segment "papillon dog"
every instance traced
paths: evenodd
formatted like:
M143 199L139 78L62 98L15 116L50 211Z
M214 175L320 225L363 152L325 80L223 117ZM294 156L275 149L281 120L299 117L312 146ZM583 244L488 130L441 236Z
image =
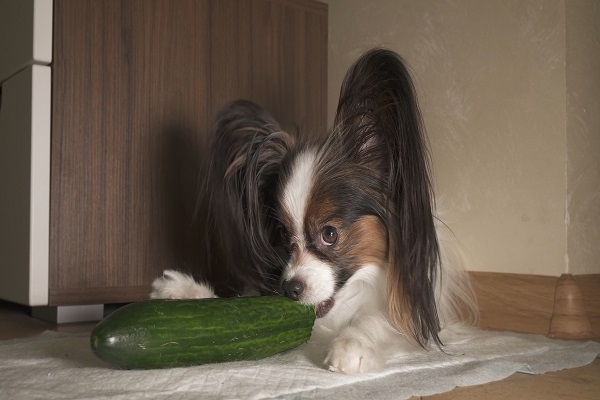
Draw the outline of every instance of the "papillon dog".
M443 250L441 231L445 226L437 218L430 174L428 149L414 87L406 65L396 53L383 49L374 49L361 56L350 68L343 82L332 131L322 139L304 139L282 130L276 120L258 105L248 101L236 101L223 108L217 116L212 133L211 156L204 171L203 194L208 213L207 247L216 254L213 268L223 268L235 282L242 282L244 292L265 294L280 293L299 302L316 306L317 319L311 340L323 345L324 366L329 370L350 373L371 371L382 367L396 344L403 349L442 345L441 329L475 313L475 305L467 276ZM198 298L217 297L212 287L181 272L168 270L153 283L152 298Z

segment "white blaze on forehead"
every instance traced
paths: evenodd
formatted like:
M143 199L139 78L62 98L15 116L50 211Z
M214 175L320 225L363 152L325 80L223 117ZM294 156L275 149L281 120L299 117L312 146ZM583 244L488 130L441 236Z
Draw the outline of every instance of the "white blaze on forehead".
M316 155L313 150L309 150L300 153L293 163L291 175L289 180L286 184L283 193L282 202L292 220L294 232L290 232L291 235L297 237L295 238L303 242L303 223L305 216L305 211L307 207L308 197L313 185L313 179Z
M312 189L315 171L316 153L312 148L299 154L292 164L291 174L284 188L281 201L283 206L291 220L292 226L288 227L293 242L299 247L291 258L282 275L282 281L295 279L303 283L305 288L299 300L303 304L317 304L327 300L334 294L336 281L334 272L331 266L311 254L306 248L303 229L310 193Z

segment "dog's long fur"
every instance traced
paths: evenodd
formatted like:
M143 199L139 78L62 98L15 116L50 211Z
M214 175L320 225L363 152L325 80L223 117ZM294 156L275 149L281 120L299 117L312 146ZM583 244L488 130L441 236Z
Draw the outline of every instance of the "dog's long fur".
M443 225L436 218L429 167L429 158L419 109L410 75L402 59L390 50L376 49L366 53L351 67L343 83L333 129L323 142L312 143L285 132L266 111L249 101L236 101L225 107L217 117L212 139L212 158L206 167L203 194L210 215L208 245L217 256L218 267L226 269L247 290L262 293L282 293L296 300L317 305L318 318L312 339L323 341L327 347L326 366L333 371L362 372L381 367L386 359L385 350L393 342L411 343L425 347L430 344L441 346L440 332L443 327L474 313L475 306L468 281L441 244ZM174 271L168 271L154 282L152 297L213 297L214 293L207 285L190 281L190 277Z

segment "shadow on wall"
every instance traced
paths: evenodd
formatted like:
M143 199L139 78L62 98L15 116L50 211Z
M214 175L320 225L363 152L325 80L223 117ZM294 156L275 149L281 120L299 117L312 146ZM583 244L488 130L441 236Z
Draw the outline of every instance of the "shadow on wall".
M152 210L150 214L158 216L154 229L159 232L149 241L162 248L164 258L170 263L163 268L168 269L175 268L192 274L196 279L208 281L220 296L229 296L243 292L245 283L237 280L235 271L240 267L239 263L245 261L237 258L225 253L225 246L221 249L215 232L209 230L209 212L206 197L200 193L203 178L207 175L207 165L211 158L209 146L211 134L210 127L200 128L175 119L160 128L158 143L155 143L157 164L154 168L158 182L153 182L159 189L150 193L158 193L156 201L158 209ZM320 135L324 135L326 130L313 127L305 127L306 123L297 123L283 111L281 105L277 105L272 101L264 101L267 105L266 110L272 113L284 130L316 139ZM216 223L228 223L225 216L217 216ZM270 111L269 106L275 111Z
M210 157L207 140L199 142L198 138L206 138L210 136L176 124L172 124L165 127L162 134L162 143L159 147L160 172L161 186L159 203L165 210L157 210L157 215L162 215L162 221L157 221L160 229L164 229L163 237L167 239L165 245L168 255L177 269L190 273L198 280L205 280L213 284L218 295L230 296L241 290L242 283L234 281L223 268L208 268L211 264L219 267L221 256L208 228L208 209L205 198L200 193L202 180L206 173L206 165Z

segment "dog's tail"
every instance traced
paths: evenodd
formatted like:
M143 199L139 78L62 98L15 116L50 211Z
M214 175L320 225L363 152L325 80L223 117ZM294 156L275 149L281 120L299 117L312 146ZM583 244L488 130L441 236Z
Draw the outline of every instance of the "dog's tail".
M472 325L476 323L479 317L477 301L469 274L465 269L468 264L468 258L459 242L449 227L440 220L436 218L436 228L440 250L440 264L441 270L436 283L436 300L442 329L447 327L465 324Z

